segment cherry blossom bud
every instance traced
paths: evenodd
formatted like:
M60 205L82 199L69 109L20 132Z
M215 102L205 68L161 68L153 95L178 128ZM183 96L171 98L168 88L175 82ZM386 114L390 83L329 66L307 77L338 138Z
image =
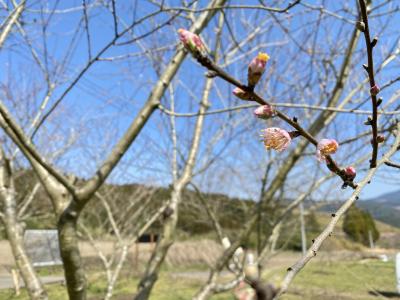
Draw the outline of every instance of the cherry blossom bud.
M197 56L197 55L206 56L207 52L206 48L199 36L191 32L184 29L179 29L178 31L180 39L184 46L192 55Z
M259 53L258 56L253 59L250 63L248 67L248 83L249 87L253 87L257 84L265 70L265 68L266 64L269 59L269 56L265 53Z
M348 180L353 181L356 176L356 171L354 167L350 166L349 166L344 169L345 174L348 179Z
M243 100L251 100L251 95L250 93L243 90L237 87L233 90L233 94L239 98Z
M380 91L380 89L378 85L373 85L375 86L371 87L370 91L371 95L376 96Z
M254 115L259 118L264 119L268 119L274 116L275 116L276 111L275 110L271 105L264 105L257 107L254 111Z
M380 144L378 143L383 143L385 141L385 137L382 135L378 135L376 139L377 143ZM371 145L375 144L373 143L373 139L370 140Z
M317 153L316 153L318 161L326 161L326 156L332 154L334 154L337 150L339 146L339 145L336 140L332 139L323 139L317 143Z
M267 150L273 149L279 152L283 151L284 150L289 146L291 142L291 138L289 134L286 130L280 128L272 127L273 128L268 128L262 131L263 133L264 145Z
M382 135L378 135L377 138L377 142L379 143L383 143L385 141L385 137Z

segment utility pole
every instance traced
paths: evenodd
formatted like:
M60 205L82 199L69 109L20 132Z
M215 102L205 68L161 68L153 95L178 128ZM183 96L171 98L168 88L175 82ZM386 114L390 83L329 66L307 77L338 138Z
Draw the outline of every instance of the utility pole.
M374 243L371 230L369 230L368 233L370 248L373 249L374 247Z

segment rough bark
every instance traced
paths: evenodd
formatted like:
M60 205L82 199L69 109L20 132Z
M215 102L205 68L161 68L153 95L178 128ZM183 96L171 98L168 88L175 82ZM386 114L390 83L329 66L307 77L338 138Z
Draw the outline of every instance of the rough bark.
M57 226L60 246L60 252L64 267L65 279L66 277L68 294L70 299L86 299L86 286L87 286L85 274L79 249L77 230L77 224L79 213L78 209L76 207L75 202L71 202L67 209L66 208L59 218Z
M2 219L6 230L8 240L11 247L15 262L22 277L30 299L39 300L48 299L47 294L27 254L23 241L23 225L18 221L16 205L16 192L14 188L13 180L11 172L11 167L8 160L5 158L3 150L0 147L0 199L3 203L4 210Z
M163 230L160 236L155 249L153 252L147 267L145 275L139 284L138 292L134 299L137 300L141 300L148 299L154 285L158 278L158 274L170 247L174 241L174 237L178 216L178 205L181 199L181 188L173 190L171 197L169 205L164 212L164 223Z

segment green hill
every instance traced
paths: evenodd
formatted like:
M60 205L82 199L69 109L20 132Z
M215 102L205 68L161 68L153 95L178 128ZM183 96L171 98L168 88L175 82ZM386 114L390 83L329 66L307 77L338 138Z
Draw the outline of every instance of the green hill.
M247 199L230 198L222 194L211 194L203 193L200 198L199 194L192 190L186 189L183 194L183 198L180 208L178 227L178 239L216 238L214 227L202 203L201 198L205 199L209 207L217 218L225 234L234 238L250 216L256 203ZM146 220L161 204L169 199L170 188L149 186L134 184L117 185L113 184L104 184L99 192L107 198L109 206L120 229L126 233L135 232L136 228ZM56 224L52 211L51 203L45 191L40 188L33 201L32 207L30 212L25 220L26 228L34 229L55 228ZM106 211L98 199L93 199L85 209L80 220L94 235L102 238L113 235L113 230L108 218ZM298 211L294 210L287 218L277 245L286 249L300 250L300 235ZM263 214L260 222L253 234L248 237L247 246L254 247L259 239L269 235L272 216L288 204L289 200L277 202L273 201L268 207L263 207ZM339 206L338 202L323 204L321 210L306 216L306 226L309 243L322 229L330 221L330 214ZM377 226L381 234L380 245L388 247L400 247L392 241L400 241L400 229L378 222ZM24 197L33 187L35 182L33 173L29 171L21 171L16 182L16 188L18 192L18 201L21 202ZM356 248L360 246L348 241L344 234L340 222L336 229L336 236L334 248ZM162 217L148 231L158 233L162 221ZM379 212L387 211L383 208L389 205L381 202ZM371 201L358 202L362 204L366 203L371 206L378 203ZM4 229L0 226L0 236L4 236ZM378 212L371 212L379 221ZM400 226L395 222L390 222L396 226Z

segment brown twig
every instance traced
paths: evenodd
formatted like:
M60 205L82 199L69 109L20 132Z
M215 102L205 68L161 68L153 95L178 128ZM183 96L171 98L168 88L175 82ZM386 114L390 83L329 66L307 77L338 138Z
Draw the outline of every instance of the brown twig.
M376 38L372 41L371 41L368 22L368 15L365 0L359 0L361 14L362 20L364 26L363 31L365 39L368 59L368 64L365 68L368 73L369 81L371 89L376 86L374 75L373 56L373 48L377 42ZM378 118L377 108L378 109L376 93L371 92L372 108L372 118L371 122L372 132L372 145L373 149L372 156L370 163L370 168L375 168L377 159L378 151L378 143L377 138L378 132L377 128Z
M385 165L395 168L396 168L400 169L400 164L394 163L390 161L386 161L388 162L385 162Z
M339 220L353 204L358 199L359 195L365 186L369 183L373 176L376 172L379 166L387 162L391 156L395 154L399 146L400 142L400 123L397 126L397 133L396 140L393 145L390 149L378 163L377 161L377 167L370 169L362 181L360 181L357 187L350 198L336 211L336 213L332 214L332 218L321 234L317 238L313 240L313 244L307 252L302 258L289 268L280 288L280 291L275 299L279 298L279 296L286 292L290 284L294 278L305 266L308 262L316 256L318 251L323 243L332 233Z
M227 73L210 59L206 56L200 55L196 55L195 57L199 63L211 71L217 76L221 78L246 92L250 94L250 101L254 101L262 105L271 105L260 96L251 88L243 84L239 81L231 76ZM305 138L314 145L317 146L318 142L306 129L299 125L298 121L291 118L282 112L276 109L276 116L284 121L290 125L294 128ZM326 156L327 165L328 169L338 175L344 182L344 186L351 186L354 190L357 186L353 181L349 181L343 169L342 170L330 155Z

